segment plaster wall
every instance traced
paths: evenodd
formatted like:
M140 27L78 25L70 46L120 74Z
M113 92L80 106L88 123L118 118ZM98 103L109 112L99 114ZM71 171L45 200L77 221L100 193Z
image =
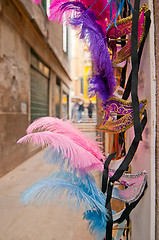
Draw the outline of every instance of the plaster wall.
M154 39L154 30L153 1L147 1L148 6L151 11L151 20L152 20L150 29L149 34L145 43L140 66L138 77L138 93L139 99L148 99L148 104L146 108L148 121L142 136L143 136L143 141L141 141L134 157L131 164L132 173L136 173L145 170L148 174L148 186L143 197L139 203L132 212L130 216L132 221L132 239L135 240L142 239L146 240L155 239L155 122L156 116L155 93L156 89L155 68L155 62ZM132 128L127 131L126 137L127 135L127 151L134 137L134 129ZM140 7L145 3L145 1L141 1ZM130 61L129 64L129 72L131 68Z
M50 48L51 48L52 52L54 52L57 58L61 64L68 74L70 74L70 66L67 55L64 52L62 47L63 45L63 28L61 24L53 23L50 21L48 19L42 7L38 6L30 1L26 0L13 0L13 2L19 2L25 9L28 16L28 17L32 23L38 27L40 32Z
M73 78L71 90L73 91L75 96L81 96L81 77L84 77L84 42L80 39L79 39L77 35L77 31L71 29L71 74L72 80Z
M2 17L3 21L7 21L7 24L10 23L15 30L28 44L38 55L45 63L47 65L56 72L56 73L68 86L71 80L70 77L70 63L66 55L62 49L62 25L57 25L49 21L46 16L42 9L34 4L30 1L24 1L25 4L23 5L20 0L13 0L11 1L7 0L3 0L2 9ZM55 48L58 51L55 55ZM45 26L45 32L44 30L42 26ZM12 41L12 39L9 40ZM46 34L47 31L47 36Z
M30 61L31 49L33 49L39 57L51 70L50 79L50 115L55 115L55 95L56 76L59 76L62 81L69 87L71 80L69 74L69 61L62 49L62 28L49 22L46 18L46 16L42 9L34 4L30 1L8 0L2 0L0 3L0 79L0 177L14 168L24 161L39 150L28 145L19 145L16 143L18 139L26 134L26 129L30 122ZM59 54L55 54L56 50Z
M155 51L156 69L156 222L155 226L156 234L156 240L158 239L159 233L159 190L158 192L159 186L159 123L158 125L159 119L159 30L158 32L159 26L159 2L158 0L154 0L154 13L155 31Z
M19 137L25 134L25 130L28 125L28 111L22 114L21 103L26 104L27 108L28 107L30 74L30 60L29 62L30 54L30 49L28 45L16 32L12 25L0 18L1 32L0 59L0 99L0 153L1 157L0 166L0 176L7 172L20 163L22 154L26 155L27 147L21 147L16 144Z

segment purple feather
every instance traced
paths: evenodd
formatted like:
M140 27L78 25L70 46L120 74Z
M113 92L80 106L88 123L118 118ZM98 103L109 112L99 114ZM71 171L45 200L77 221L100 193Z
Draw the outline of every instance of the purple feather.
M94 12L87 10L83 4L79 2L69 2L62 4L59 10L63 13L67 11L71 11L71 9L75 10L76 14L78 14L74 17L70 18L69 24L70 24L76 28L82 27L81 28L80 37L81 39L85 39L90 50L92 54L92 58L94 65L94 69L97 75L93 76L91 83L95 86L94 87L93 91L98 92L101 98L104 102L111 96L116 86L116 83L111 59L108 51L106 38L103 31L101 27L96 21Z
M110 91L114 89L109 89L108 85L107 87L107 83L108 82L104 81L104 77L101 75L94 75L90 80L90 87L89 92L93 93L92 94L92 96L96 94L94 93L98 93L100 98L101 98L104 103L108 100L108 99L113 93L113 91Z

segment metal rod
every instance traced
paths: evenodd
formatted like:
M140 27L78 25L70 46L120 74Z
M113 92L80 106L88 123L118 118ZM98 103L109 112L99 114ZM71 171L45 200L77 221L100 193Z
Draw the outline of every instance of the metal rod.
M117 183L113 183L110 185L121 185L123 184Z
M114 41L128 41L130 39L110 39L109 37L109 42Z
M132 229L129 227L113 227L113 230L124 229Z

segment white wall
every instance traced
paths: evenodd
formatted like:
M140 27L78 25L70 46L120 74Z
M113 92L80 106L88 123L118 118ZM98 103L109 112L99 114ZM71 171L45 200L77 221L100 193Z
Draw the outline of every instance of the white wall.
M145 44L144 49L142 56L141 63L139 71L139 86L138 90L139 98L140 99L148 98L148 103L147 110L148 120L147 124L143 133L143 141L139 145L138 149L131 164L132 168L132 173L136 173L140 171L146 170L148 174L148 188L140 202L132 212L130 216L132 221L132 240L155 240L155 126L156 110L155 105L156 91L155 68L154 36L153 10L153 0L147 0L148 5L151 12L151 26L150 31ZM134 131L133 127L127 131L127 151L134 136ZM140 6L142 6L147 1L142 0Z

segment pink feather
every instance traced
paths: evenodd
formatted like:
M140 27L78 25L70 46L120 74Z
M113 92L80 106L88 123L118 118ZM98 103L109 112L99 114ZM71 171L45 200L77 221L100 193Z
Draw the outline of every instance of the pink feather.
M84 135L81 131L72 124L57 118L49 117L43 117L34 121L27 129L27 134L29 134L36 130L46 130L51 132L55 132L66 136L75 143L88 151L92 154L97 158L101 160L105 159L104 158L104 154L103 156L102 152L98 146L97 142L94 139L94 141L88 137Z
M59 151L59 147L63 150L65 155L70 159L70 166L76 169L83 170L86 172L93 170L98 170L103 171L103 163L97 158L92 154L84 148L78 145L74 142L68 138L68 137L58 133L46 131L47 132L42 132L32 133L25 136L20 139L19 139L17 143L22 143L31 142L35 145L40 145L43 147L48 146L52 146Z

